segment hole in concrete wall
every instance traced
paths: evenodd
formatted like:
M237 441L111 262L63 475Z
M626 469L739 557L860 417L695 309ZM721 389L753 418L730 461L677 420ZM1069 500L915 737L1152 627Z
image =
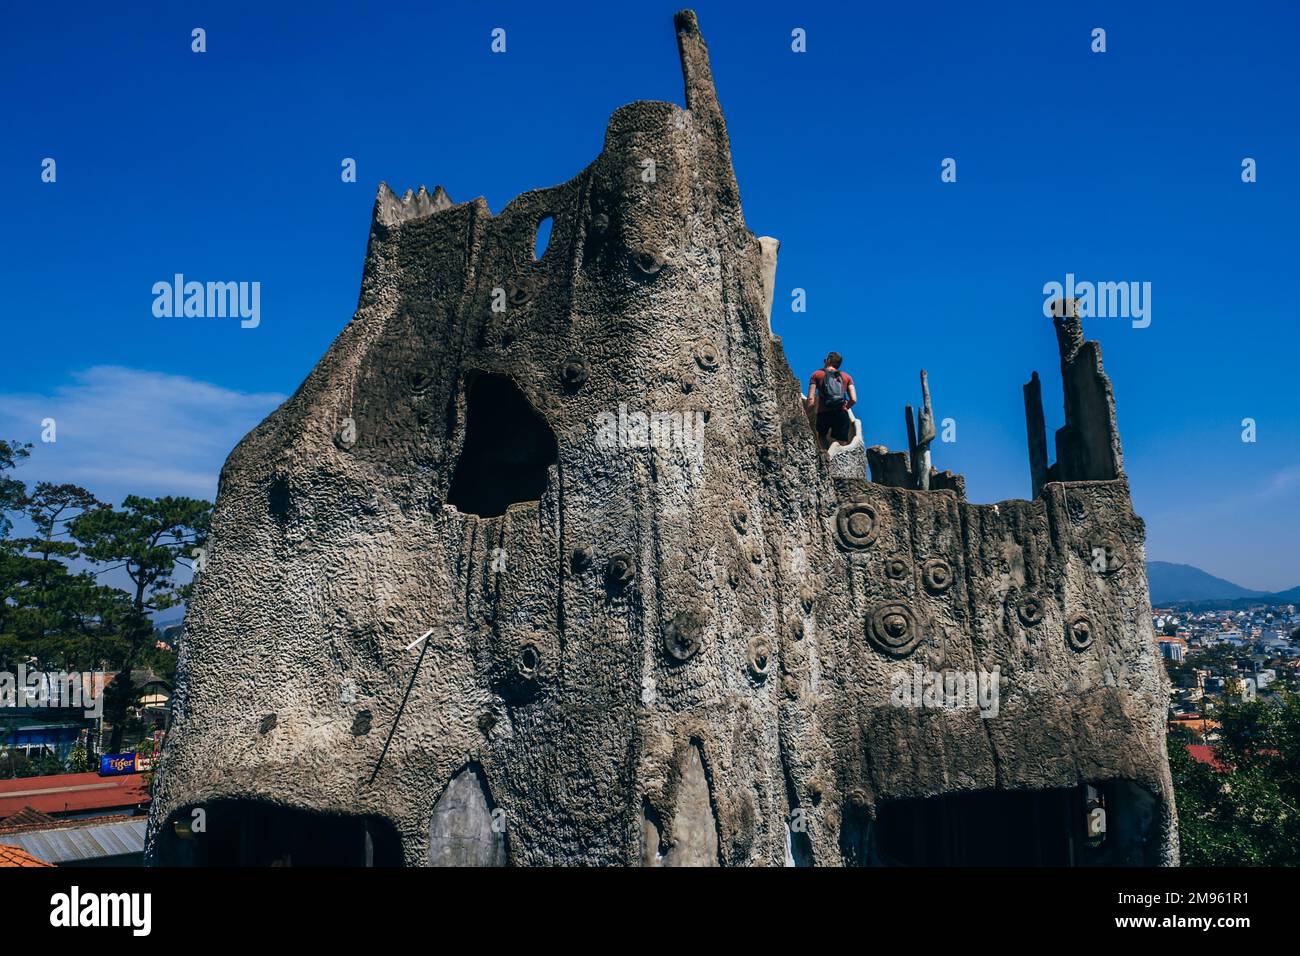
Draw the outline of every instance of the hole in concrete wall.
M535 240L534 259L539 261L543 256L548 248L553 226L553 218L549 216L545 216L539 223L536 232Z
M1118 779L1083 787L1087 816L1087 844L1086 859L1089 864L1112 866L1160 866L1161 847L1158 835L1161 804L1157 797L1140 785L1128 780Z
M283 866L340 867L401 866L403 862L400 840L391 822L374 816L324 814L249 800L226 800L206 803L201 809L202 831L195 828L195 808L185 807L174 814L158 832L155 864L165 866Z
M948 795L922 800L887 801L880 805L874 827L875 861L888 865L931 866L1063 866L1087 864L1085 840L1085 811L1081 791L1077 788L1036 791L990 791Z
M547 423L509 379L500 375L478 374L468 383L465 439L448 494L448 502L463 513L486 517L502 516L508 506L515 503L540 500L546 486L548 468L557 462L558 452L555 436Z
M290 492L287 479L277 475L272 480L268 489L268 512L275 521L282 526L287 522L290 503Z

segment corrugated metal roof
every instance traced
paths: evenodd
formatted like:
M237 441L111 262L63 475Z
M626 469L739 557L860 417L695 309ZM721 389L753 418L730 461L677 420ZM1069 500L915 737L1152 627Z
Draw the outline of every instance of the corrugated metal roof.
M147 818L142 817L131 820L73 828L66 828L5 834L5 839L11 845L18 846L37 858L55 864L73 863L143 853Z

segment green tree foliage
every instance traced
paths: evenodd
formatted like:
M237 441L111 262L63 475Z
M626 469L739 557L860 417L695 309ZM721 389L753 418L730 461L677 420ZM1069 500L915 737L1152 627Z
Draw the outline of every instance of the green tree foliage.
M1219 769L1194 759L1186 749L1187 736L1170 733L1169 752L1179 815L1182 863L1189 866L1296 865L1300 860L1300 736L1300 695L1284 693L1248 702L1225 704L1215 716L1221 721L1221 740L1212 747Z
M86 490L74 485L41 483L30 493L24 492L13 510L27 517L36 534L12 540L3 577L7 622L0 630L8 639L0 642L0 665L32 660L38 668L49 670L92 670L102 658L120 656L124 648L119 637L120 625L131 606L128 596L119 589L99 584L90 571L74 572L68 563L82 556L78 544L69 538L68 524L78 515L106 506Z
M178 605L187 599L191 586L177 584L174 572L207 537L211 511L210 502L172 496L155 499L129 496L118 509L98 500L92 492L72 484L39 483L30 490L14 473L29 455L29 445L0 440L0 670L15 671L20 663L32 670L116 672L105 699L105 717L113 727L112 749L119 750L133 698L129 674L134 667L145 667L170 680L175 670L175 653L155 647L155 629L149 614ZM60 772L49 759L29 760L12 753L0 756L0 775L29 775L39 772ZM113 574L130 582L126 590L106 583ZM16 520L29 535L12 537ZM94 753L75 758L94 765Z
M98 769L93 760L92 756L86 748L79 744L71 752L65 767L66 773L84 773L94 771Z
M84 512L70 522L69 529L86 559L125 570L133 585L132 603L138 611L159 611L175 606L188 597L191 585L177 586L173 578L176 566L191 554L192 549L206 544L212 505L197 499L174 497L154 499L128 496L120 509L104 507Z
M10 751L0 757L0 776L20 778L61 774L65 772L65 766L58 758L49 753L37 758L29 758L18 752Z
M15 641L12 636L12 619L16 612L13 605L13 593L17 585L26 578L26 569L21 557L21 548L8 537L13 527L11 515L21 507L26 495L25 484L5 473L15 468L29 453L29 445L0 440L0 668L6 667L15 647Z
M0 440L0 540L7 538L13 526L7 514L19 507L25 496L25 487L22 482L4 473L16 467L18 463L30 455L30 444Z
M105 700L105 717L114 725L109 749L115 752L120 748L131 696L130 673L154 641L154 627L147 613L172 608L188 598L192 585L178 585L173 578L177 567L207 541L212 505L205 501L181 497L145 498L128 495L120 509L101 507L84 511L68 523L68 530L86 559L106 566L104 570L123 569L132 583L131 609L120 621L118 631L126 650Z
M1164 665L1174 687L1187 688L1195 687L1195 665L1185 660L1181 662L1166 661Z

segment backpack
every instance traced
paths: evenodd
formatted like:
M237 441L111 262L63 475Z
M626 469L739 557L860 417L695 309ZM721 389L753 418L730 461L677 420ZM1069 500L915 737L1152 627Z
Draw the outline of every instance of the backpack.
M847 391L842 374L838 369L826 369L819 387L819 402L820 410L827 411L834 411L845 407L847 400Z

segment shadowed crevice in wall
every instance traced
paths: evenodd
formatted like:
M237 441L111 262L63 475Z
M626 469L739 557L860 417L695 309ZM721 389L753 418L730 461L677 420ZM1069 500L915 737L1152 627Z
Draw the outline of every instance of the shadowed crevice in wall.
M785 784L788 813L786 824L787 842L785 864L790 867L810 867L815 865L813 847L807 832L810 811L800 805L796 789L783 755L783 775Z

